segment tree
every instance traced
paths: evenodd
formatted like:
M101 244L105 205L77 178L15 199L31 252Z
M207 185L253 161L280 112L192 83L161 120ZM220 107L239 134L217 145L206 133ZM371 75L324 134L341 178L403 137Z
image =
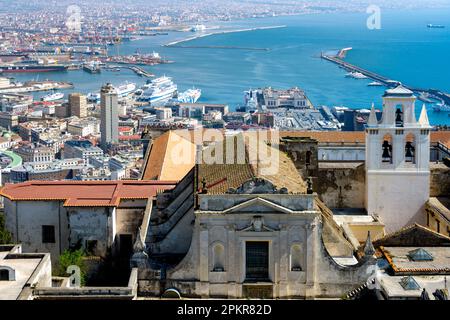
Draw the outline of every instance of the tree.
M84 261L85 253L83 249L74 250L68 249L63 252L60 256L58 266L55 272L57 276L68 277L67 268L74 265L80 267L80 278L81 286L84 286L86 281L86 266Z
M0 244L10 244L12 241L12 237L10 232L6 229L5 222L5 218L3 214L1 212L0 215Z

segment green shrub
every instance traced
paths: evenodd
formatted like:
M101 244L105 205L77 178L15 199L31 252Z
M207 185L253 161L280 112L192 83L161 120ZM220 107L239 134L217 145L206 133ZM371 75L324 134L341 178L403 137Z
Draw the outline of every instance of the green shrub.
M84 262L85 253L83 249L73 250L68 249L64 251L60 256L58 266L56 270L56 275L64 277L70 276L67 273L67 267L74 265L79 267L81 274L80 276L81 286L84 286L86 281L86 266Z
M12 240L12 238L11 234L6 228L5 223L5 219L4 215L0 213L0 244L11 244Z

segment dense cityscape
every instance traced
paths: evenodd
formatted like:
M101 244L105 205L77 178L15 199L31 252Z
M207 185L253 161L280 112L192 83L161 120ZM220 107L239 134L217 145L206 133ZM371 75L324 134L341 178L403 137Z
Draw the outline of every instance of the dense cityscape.
M208 102L206 89L194 86L182 90L174 77L162 73L164 66L186 67L172 55L132 47L134 42L168 38L160 47L184 50L223 50L265 53L268 45L213 45L189 42L219 35L278 31L292 26L268 24L237 28L225 22L273 17L358 12L365 13L372 1L216 0L192 1L76 1L0 1L0 300L41 300L292 299L361 300L449 300L450 250L450 133L446 124L450 113L450 91L416 85L415 79L399 80L347 61L352 47L317 52L315 58L325 66L342 70L342 80L381 90L371 106L353 108L341 104L325 105L312 100L302 83L280 88L266 79L267 86L254 85L234 94L241 97L240 105ZM448 1L385 1L376 4L385 10L412 10L449 8ZM445 32L450 26L429 23L423 29ZM429 116L433 112L446 121L431 123ZM89 91L79 83L89 83Z

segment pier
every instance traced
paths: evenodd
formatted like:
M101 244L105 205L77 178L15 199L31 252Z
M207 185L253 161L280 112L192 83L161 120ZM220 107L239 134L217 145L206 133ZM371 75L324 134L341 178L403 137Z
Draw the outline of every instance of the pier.
M134 71L137 75L149 78L154 77L155 75L139 67L135 66L130 66L132 67L128 67L130 70Z
M362 68L344 61L337 56L326 55L322 53L321 58L335 64L349 72L358 72L368 77L369 78L379 82L388 87L396 86L400 84L404 87L412 91L420 96L427 92L428 97L442 102L446 104L450 104L450 94L441 91L436 89L428 89L412 87L401 83L400 81L392 80L384 76L380 75L376 73Z

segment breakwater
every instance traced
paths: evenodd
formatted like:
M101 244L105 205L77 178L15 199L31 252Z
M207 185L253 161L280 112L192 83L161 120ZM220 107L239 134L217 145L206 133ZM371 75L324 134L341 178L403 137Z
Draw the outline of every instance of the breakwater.
M173 47L186 42L198 39L215 35L232 33L247 32L261 30L284 28L287 26L285 25L280 25L278 26L274 26L258 27L241 29L220 31L202 34L180 40L174 41L164 45L164 46L169 47Z

